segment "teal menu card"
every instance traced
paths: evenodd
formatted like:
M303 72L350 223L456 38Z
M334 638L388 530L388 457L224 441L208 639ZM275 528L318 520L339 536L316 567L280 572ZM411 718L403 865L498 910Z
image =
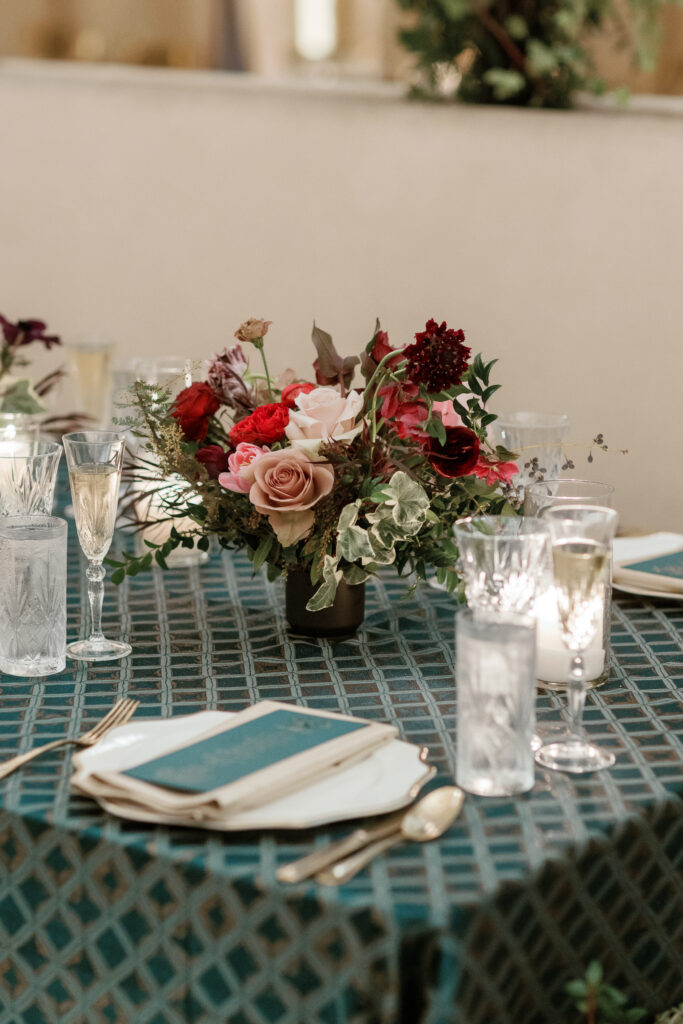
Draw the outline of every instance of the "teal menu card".
M632 571L651 574L683 580L683 549L672 553L633 563L622 563L620 568Z
M276 764L319 745L367 727L368 723L321 716L280 708L182 748L129 769L122 773L144 782L185 792L202 793L236 782L251 774Z

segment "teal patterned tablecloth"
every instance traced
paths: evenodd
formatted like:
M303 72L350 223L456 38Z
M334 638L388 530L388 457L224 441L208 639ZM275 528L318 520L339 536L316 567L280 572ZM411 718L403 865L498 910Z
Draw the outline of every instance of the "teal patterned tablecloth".
M185 1024L190 1021L223 1024L447 1024L558 1024L575 1020L562 987L597 957L609 980L654 1012L683 998L683 605L620 597L614 604L612 679L589 697L585 720L592 736L618 755L615 769L579 781L539 770L533 792L514 799L467 798L462 816L442 840L428 845L399 845L338 891L309 883L289 888L275 881L275 867L348 830L336 825L313 833L215 834L121 822L70 790L70 750L47 755L0 785L0 1024ZM285 628L283 586L254 577L244 557L214 553L206 566L145 574L106 591L104 629L133 643L133 656L121 663L69 664L65 672L45 679L0 678L0 758L88 727L123 695L140 699L139 716L166 717L206 709L236 710L264 697L393 722L407 740L428 745L441 783L453 777L456 695L453 678L453 599L426 586L407 598L404 583L387 573L368 585L366 622L356 639L335 644L292 639ZM70 523L69 634L80 632L87 593L72 522ZM538 703L540 729L557 722L563 698L544 694Z

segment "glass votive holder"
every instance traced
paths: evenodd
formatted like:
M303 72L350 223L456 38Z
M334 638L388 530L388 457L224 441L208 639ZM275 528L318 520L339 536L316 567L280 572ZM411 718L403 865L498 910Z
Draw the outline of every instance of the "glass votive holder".
M553 581L552 557L549 548L535 609L538 627L537 636L538 647L537 660L538 683L545 688L560 691L565 691L570 661L561 639L556 593ZM584 506L614 507L614 488L608 483L574 478L540 480L528 486L525 493L524 514L542 521L548 509ZM611 601L612 553L610 548L608 564L605 570L604 615L602 627L593 639L585 657L587 688L595 688L604 684L609 676L611 617Z
M568 436L571 424L567 414L550 414L528 411L521 411L512 413L500 414L490 427L490 433L494 444L502 445L510 451L518 453L517 461L520 471L512 481L516 488L524 487L540 473L545 477L558 477L564 462L563 445Z
M58 468L63 448L58 443L42 441L0 441L0 516L51 515Z
M524 516L539 517L545 508L556 506L585 505L594 505L604 507L613 507L614 487L607 483L574 478L559 478L555 477L533 482L526 486L524 498Z
M534 615L537 625L537 681L541 687L559 692L566 691L573 655L563 642L558 605L558 591L553 583L552 547L534 608ZM602 619L599 627L583 654L587 689L592 689L604 684L609 676L610 635L611 631L611 588L612 554L610 542L607 559L601 576L601 589ZM550 515L558 523L566 523L566 535L571 538L572 532L571 527L572 517L580 521L592 512L609 515L616 529L617 514L607 506L572 502L565 506L554 506L546 508L541 514L541 521ZM563 507L566 511L567 519L563 516Z
M150 549L145 541L160 546L169 539L172 527L181 533L199 535L197 524L188 516L169 518L168 506L164 503L176 497L183 498L187 490L180 479L175 480L171 479L160 482L137 483L132 486L136 489L135 513L141 525L135 534L135 551L138 556L146 554ZM165 560L168 568L184 568L205 563L209 558L209 553L198 548L195 541L195 546L191 548L180 546L171 551Z
M515 516L479 516L461 520L453 526L459 555L458 568L463 578L468 607L481 611L528 614L533 607L539 583L547 565L550 550L547 526L539 519Z
M465 791L484 796L506 796L527 791L534 786L534 760L532 746L535 730L535 658L536 648L534 619L527 617L484 613L463 609L456 614L456 683L457 705L456 746L456 782Z
M62 671L65 666L66 628L66 581L67 521L51 516L37 515L33 516L10 516L0 519L0 572L3 582L0 592L0 671L13 675L35 677Z

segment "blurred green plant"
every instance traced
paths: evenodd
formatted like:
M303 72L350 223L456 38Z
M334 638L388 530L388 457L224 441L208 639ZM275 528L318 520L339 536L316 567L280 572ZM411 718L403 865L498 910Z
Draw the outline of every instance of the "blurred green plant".
M607 89L603 80L597 75L586 42L591 34L610 27L615 28L618 45L631 49L635 63L645 70L653 69L660 33L659 14L666 0L598 0L397 0L400 7L413 14L413 23L399 32L402 45L417 55L422 81L412 92L423 98L443 98L447 93L465 102L506 104L550 108L571 108L575 91L584 89L599 95ZM619 89L615 96L622 103L627 90Z
M612 986L604 982L602 965L597 961L591 961L583 978L568 982L565 986L565 991L574 1002L577 1009L584 1017L586 1024L635 1024L646 1016L646 1010L639 1007L627 1007L628 997Z

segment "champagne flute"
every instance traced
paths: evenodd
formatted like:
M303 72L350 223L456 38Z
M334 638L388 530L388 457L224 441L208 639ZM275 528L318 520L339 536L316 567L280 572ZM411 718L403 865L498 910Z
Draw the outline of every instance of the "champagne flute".
M590 743L583 732L582 721L586 692L584 654L602 624L610 582L609 575L611 541L616 530L618 516L614 510L598 506L577 505L568 507L545 509L541 517L547 524L551 535L554 580L563 643L573 655L567 686L569 719L567 734L544 744L536 752L536 761L543 767L580 774L610 767L615 763L614 755Z
M74 512L80 546L89 563L86 571L91 617L91 632L88 639L71 642L66 649L68 656L77 660L101 661L119 659L131 653L132 647L127 643L106 638L101 630L101 615L106 571L102 563L110 547L115 525L125 439L122 434L106 431L86 431L64 435L63 440L67 460Z

